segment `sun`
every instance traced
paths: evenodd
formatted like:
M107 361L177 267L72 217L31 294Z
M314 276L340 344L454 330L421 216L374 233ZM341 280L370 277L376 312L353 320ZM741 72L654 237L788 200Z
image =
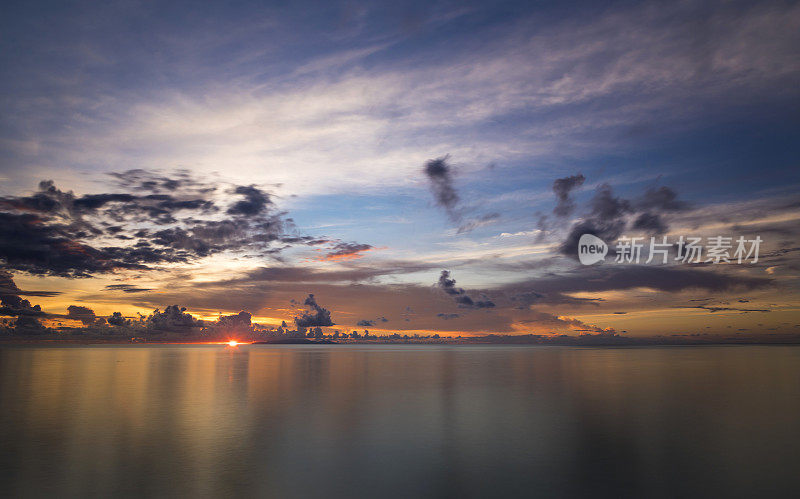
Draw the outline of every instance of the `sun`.
M239 343L235 340L232 340L228 341L227 345L231 347L236 347L238 344Z

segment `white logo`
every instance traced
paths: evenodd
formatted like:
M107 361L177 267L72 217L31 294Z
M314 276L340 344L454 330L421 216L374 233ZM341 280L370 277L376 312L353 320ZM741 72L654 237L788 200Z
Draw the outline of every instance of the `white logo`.
M585 265L591 265L598 262L603 261L608 252L608 246L603 240L591 234L584 234L579 238L578 249L578 253L579 261Z

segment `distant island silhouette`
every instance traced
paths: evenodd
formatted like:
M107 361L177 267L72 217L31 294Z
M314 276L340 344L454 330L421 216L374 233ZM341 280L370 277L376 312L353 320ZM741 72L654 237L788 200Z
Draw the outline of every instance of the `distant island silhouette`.
M297 344L337 344L338 342L330 340L322 339L314 340L306 338L276 338L276 339L264 341L257 341L250 344L254 344Z

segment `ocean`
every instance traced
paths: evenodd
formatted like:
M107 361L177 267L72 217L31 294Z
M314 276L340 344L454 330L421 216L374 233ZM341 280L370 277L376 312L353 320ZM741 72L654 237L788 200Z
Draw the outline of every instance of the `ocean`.
M800 346L705 346L605 348L539 346L413 345L137 345L41 346L0 346L0 494L4 497L274 497L278 498L551 497L784 497L800 495Z

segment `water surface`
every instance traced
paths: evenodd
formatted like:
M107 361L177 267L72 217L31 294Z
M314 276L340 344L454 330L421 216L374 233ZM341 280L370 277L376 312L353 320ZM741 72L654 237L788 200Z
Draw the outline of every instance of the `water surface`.
M219 346L1 346L0 350L0 495L11 497L442 497L677 497L696 496L741 497L796 496L800 491L800 346L754 346L615 348L492 346Z

